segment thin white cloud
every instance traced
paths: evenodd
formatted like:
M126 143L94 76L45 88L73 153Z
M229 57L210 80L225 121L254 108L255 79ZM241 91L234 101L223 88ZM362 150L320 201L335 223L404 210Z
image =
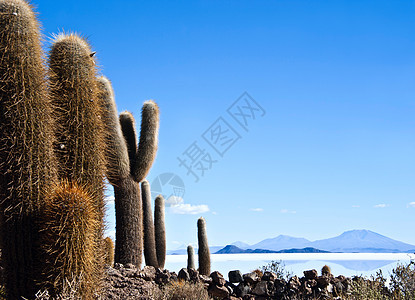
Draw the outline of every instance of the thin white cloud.
M290 213L291 214L296 214L296 211L292 211L287 209L281 209L280 212L284 214Z
M360 205L352 205L353 208L360 208Z
M389 206L388 204L378 204L373 206L375 207L373 208L385 208Z
M209 210L208 206L203 204L201 205L196 205L186 204L180 203L182 204L175 205L170 207L170 211L174 214L198 214L208 212Z
M217 215L217 212L213 211L215 212L212 212L213 215Z
M263 210L263 208L252 208L249 210L256 212L262 212Z
M173 195L171 196L167 199L165 201L165 205L169 207L170 206L174 206L179 205L184 203L184 199L182 197L174 196Z
M411 202L406 206L409 207L415 207L415 202Z

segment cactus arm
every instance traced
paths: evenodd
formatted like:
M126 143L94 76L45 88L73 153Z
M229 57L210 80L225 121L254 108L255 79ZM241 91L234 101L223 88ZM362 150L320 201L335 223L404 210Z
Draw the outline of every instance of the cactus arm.
M126 111L125 111L120 114L119 118L119 122L121 127L122 133L125 140L127 146L129 159L130 163L130 172L131 170L131 165L135 158L137 150L137 142L135 126L135 120L133 116L130 112Z
M142 118L141 123L140 138L138 147L137 152L135 158L132 162L132 175L135 181L140 182L145 178L149 171L154 161L156 155L157 149L158 140L159 118L159 110L157 104L153 101L149 100L144 103L142 109Z
M98 86L98 97L104 107L103 112L103 117L106 129L106 163L107 161L106 175L109 181L113 185L129 176L130 172L130 165L126 143L122 133L115 102L114 95L111 83L107 78L102 76L97 78Z

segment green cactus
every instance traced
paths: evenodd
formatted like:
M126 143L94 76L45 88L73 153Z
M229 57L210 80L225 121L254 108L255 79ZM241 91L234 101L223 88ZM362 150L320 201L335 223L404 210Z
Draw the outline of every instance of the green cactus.
M199 273L202 275L210 275L211 264L210 261L210 251L209 249L206 228L206 223L204 218L200 217L198 220L197 224L198 232L198 251L199 269Z
M57 123L56 130L56 154L58 161L58 174L60 178L86 188L91 197L97 213L97 221L100 225L96 227L94 234L96 247L94 258L97 270L102 270L104 263L103 242L104 220L104 202L103 183L105 168L104 152L105 148L105 135L104 125L101 119L103 106L98 95L98 88L96 78L96 67L92 51L85 40L74 34L69 35L60 35L56 37L50 50L49 61L50 95L55 111L54 116ZM100 283L98 279L93 286L98 287ZM74 257L82 262L85 257ZM89 277L85 273L83 277Z
M143 211L144 236L144 254L146 265L149 266L158 267L158 262L156 250L155 233L153 220L151 206L151 193L150 186L147 180L144 180L141 184L142 195Z
M187 269L196 269L195 266L194 250L192 246L190 245L188 245L187 250L188 257L187 262Z
M139 183L148 172L154 160L157 148L158 116L158 106L152 101L145 101L142 110L142 119L140 140L137 152L137 139L135 129L134 119L129 111L121 113L118 120L116 106L110 81L104 77L98 78L99 95L104 105L103 115L106 125L106 139L108 147L106 151L107 163L107 178L114 188L116 219L116 236L115 261L124 264L131 263L141 268L143 247L143 221L142 204ZM139 174L138 178L132 174Z
M165 262L166 258L166 242L165 219L165 201L162 195L158 195L155 200L154 225L155 236L156 250L157 259L159 268L164 269Z
M96 289L96 285L100 278L99 272L101 271L97 265L95 260L96 252L98 247L95 236L97 230L101 226L93 197L88 193L86 188L82 188L74 184L64 180L48 197L41 213L42 227L44 230L40 232L40 239L44 252L42 259L45 263L45 268L43 276L44 284L44 288L47 289L51 296L55 297L63 291L65 282L73 282L80 279L78 294L84 299L91 299Z
M39 275L41 264L38 258L39 253L38 230L35 220L40 209L45 193L56 181L56 163L53 157L53 120L51 116L51 103L46 91L46 72L42 58L43 54L40 41L41 37L37 20L31 6L23 0L0 0L0 147L0 236L2 252L2 262L5 273L5 283L7 291L7 299L18 299L22 296L30 299L38 289L35 283L35 277Z

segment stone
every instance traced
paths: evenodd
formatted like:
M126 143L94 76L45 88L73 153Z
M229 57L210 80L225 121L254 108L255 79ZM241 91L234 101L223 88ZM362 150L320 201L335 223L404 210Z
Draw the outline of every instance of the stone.
M259 281L259 277L257 273L256 272L253 272L245 274L244 273L243 278L244 280L251 285L252 285Z
M158 284L165 284L169 283L171 279L171 275L169 271L168 270L164 270L162 271L159 269L157 269L155 282Z
M183 268L179 271L178 276L178 278L179 280L190 281L190 276L188 272L187 268Z
M234 290L236 289L236 286L233 284L229 282L227 282L226 281L225 286L228 290L231 295L234 294Z
M287 285L286 281L283 279L276 279L274 282L275 292L277 295L281 295L286 292Z
M234 283L238 283L243 281L243 278L241 272L238 270L232 270L234 271L229 271L228 276L230 282Z
M229 296L229 292L228 289L224 286L218 286L212 283L208 290L208 293L213 297L220 299L224 299L228 297Z
M125 266L126 269L134 269L135 271L136 267L136 266L131 263L127 263Z
M141 274L141 276L144 280L149 281L154 281L156 277L156 269L154 267L150 266L145 266L142 271Z
M199 274L199 272L197 270L193 269L187 269L188 272L190 277L190 280L195 283L200 281Z
M247 284L243 282L241 282L236 288L234 291L235 291L236 296L241 297L243 297L249 294L250 294L251 290L250 286Z
M267 271L265 271L261 279L263 281L276 281L274 280L278 279L278 277L275 273Z
M212 277L212 282L217 285L220 286L224 286L226 282L226 281L223 277L223 276L220 272L216 271L212 272L210 275L211 279Z
M258 282L252 291L253 294L260 296L267 296L268 294L268 289L267 282L265 281L262 281Z
M325 288L329 285L330 281L330 278L331 277L323 275L325 276L318 276L317 279L317 283L319 287L324 289Z
M199 274L199 277L200 281L201 281L206 284L208 284L212 283L213 280L212 279L210 276L203 275Z
M312 279L317 279L318 275L317 271L314 269L310 270L308 270L303 272L305 277L305 279L309 280Z
M296 276L292 276L294 277L291 277L288 283L288 288L294 290L294 291L298 291L299 287L300 289L301 284L299 278Z
M124 265L120 263L115 263L114 265L114 269L121 270L119 269L124 269Z

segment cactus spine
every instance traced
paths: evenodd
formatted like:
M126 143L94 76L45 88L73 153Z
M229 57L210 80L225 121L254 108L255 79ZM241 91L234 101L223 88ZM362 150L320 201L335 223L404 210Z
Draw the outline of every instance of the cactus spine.
M188 245L187 250L188 257L187 264L187 269L196 269L195 267L194 250L192 246L190 245Z
M31 299L37 290L34 279L39 273L39 266L34 262L39 262L37 257L39 248L38 241L37 227L34 221L40 209L45 193L56 181L55 164L53 157L53 124L50 101L46 92L46 71L43 66L39 27L31 6L22 0L0 0L0 145L0 237L2 245L2 263L4 268L7 299L17 299L23 296Z
M199 269L199 273L203 275L210 275L210 270L211 266L210 261L210 251L209 249L206 228L206 223L204 218L200 217L198 220L197 224L198 232L198 251Z
M56 37L50 51L49 62L50 91L52 102L55 108L55 118L57 122L56 133L56 153L58 161L58 175L63 179L83 187L91 197L96 212L97 220L95 228L85 226L85 230L93 230L96 248L92 258L95 264L95 271L98 275L103 267L104 252L102 248L104 227L103 223L104 209L103 179L105 168L104 154L105 146L104 126L100 117L102 113L102 105L97 96L96 67L92 52L87 42L78 36L71 34L69 35L60 35ZM100 279L84 272L81 277L95 279L95 282L88 282L91 289L100 288ZM70 266L82 265L86 261L91 260L87 255L91 252L84 252L85 256L77 256L69 259L80 260ZM68 272L76 276L80 275L79 270L75 268Z
M158 268L164 269L165 262L166 256L166 243L165 220L165 201L162 195L158 195L155 200L155 206L154 219L155 223L154 226L155 234L156 252L158 264Z
M64 285L66 281L73 282L81 278L78 293L85 299L92 299L94 288L92 285L96 283L99 278L99 269L96 264L95 257L97 248L95 236L96 232L96 228L100 226L95 206L94 199L83 188L64 180L51 194L48 199L41 214L42 226L45 230L40 233L40 238L44 251L45 256L41 259L46 263L46 270L44 271L45 281L45 286L51 295L55 297L64 289Z
M151 195L150 186L147 180L146 180L141 183L142 194L143 210L144 236L144 253L146 265L149 266L158 267L158 263L156 251L155 233L154 228L152 213L151 206Z

